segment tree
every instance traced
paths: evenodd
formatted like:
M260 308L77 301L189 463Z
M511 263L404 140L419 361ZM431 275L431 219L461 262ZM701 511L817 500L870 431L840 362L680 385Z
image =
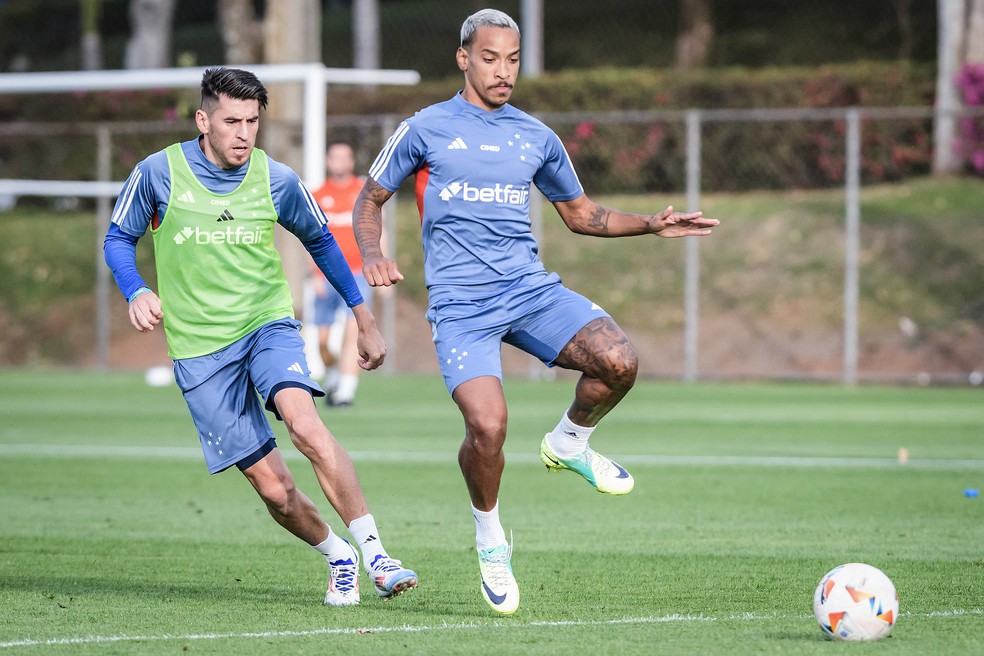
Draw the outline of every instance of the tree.
M682 69L699 68L707 64L715 31L713 23L713 12L710 0L681 0L680 11L680 27L676 42L676 50L675 63L676 67Z
M362 69L375 69L380 67L380 23L378 0L353 0L353 18L354 50L353 55L354 67Z
M225 47L225 62L232 65L256 63L262 59L263 33L263 26L261 21L257 19L254 9L253 0L218 0L218 23Z
M81 61L83 70L98 70L103 67L99 26L102 0L80 0L81 6L81 26L82 30L81 45Z
M124 65L126 69L159 68L168 66L171 60L170 53L172 28L175 0L130 0L129 11L131 22L131 36L127 44L124 59Z

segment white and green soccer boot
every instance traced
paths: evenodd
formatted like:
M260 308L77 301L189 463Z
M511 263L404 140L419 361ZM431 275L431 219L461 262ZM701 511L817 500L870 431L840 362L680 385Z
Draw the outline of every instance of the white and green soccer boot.
M507 615L515 612L519 605L519 590L510 565L512 549L511 545L504 543L495 547L478 550L482 582L482 595L493 610L501 614Z
M634 485L634 479L625 469L610 459L594 451L589 447L582 453L568 459L563 459L553 453L545 436L541 444L539 452L540 458L548 470L555 471L570 470L580 475L600 492L615 495L621 495L626 494L632 490Z

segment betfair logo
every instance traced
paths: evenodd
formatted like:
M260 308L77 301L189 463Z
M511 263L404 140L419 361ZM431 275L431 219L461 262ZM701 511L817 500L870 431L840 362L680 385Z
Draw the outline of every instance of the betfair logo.
M475 187L467 183L452 182L439 192L439 197L445 201L449 201L453 198L459 198L466 202L493 203L507 205L525 205L529 198L529 189L524 187L514 187L510 184L503 185L497 184L493 187Z
M261 242L263 235L262 228L248 229L243 226L234 227L229 226L224 229L210 231L199 228L185 227L173 237L175 244L192 243L198 245L219 245L223 244L234 245L253 245Z

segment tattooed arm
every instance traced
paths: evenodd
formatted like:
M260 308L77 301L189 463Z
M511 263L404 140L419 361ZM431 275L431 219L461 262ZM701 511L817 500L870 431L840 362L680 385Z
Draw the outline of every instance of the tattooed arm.
M570 201L555 202L554 206L569 229L575 233L603 237L617 237L650 234L666 237L700 236L710 234L712 227L718 225L719 221L715 219L704 218L701 212L689 213L675 213L671 206L654 215L644 215L625 212L599 205L583 194L577 198Z
M388 287L402 280L403 276L398 270L395 261L384 256L381 245L382 231L382 206L393 194L369 176L356 201L353 212L353 220L355 236L363 258L363 274L371 286L383 286Z

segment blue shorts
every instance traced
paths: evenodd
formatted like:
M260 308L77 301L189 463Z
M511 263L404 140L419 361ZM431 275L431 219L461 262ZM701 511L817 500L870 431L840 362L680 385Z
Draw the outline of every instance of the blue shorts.
M346 308L351 316L351 309L347 307L344 299L329 282L325 296L314 295L314 324L319 326L324 325L332 325L335 321L337 313ZM372 288L361 272L353 272L354 278L367 307L371 312L372 306Z
M538 358L551 367L561 351L580 329L595 319L609 316L604 310L586 298L564 287L557 273L527 276L512 284L500 293L485 299L455 299L452 291L442 291L432 295L430 307L427 313L439 363L448 391L452 393L457 386L473 378L484 376L502 377L501 342L512 345Z
M322 388L311 379L304 352L304 343L299 333L300 322L292 319L283 319L268 323L230 345L212 354L174 361L175 380L183 394L197 429L209 472L214 474L236 464L249 466L275 447L273 431L264 411L264 405L280 419L272 399L281 388L294 387L307 389L315 396L325 396Z

